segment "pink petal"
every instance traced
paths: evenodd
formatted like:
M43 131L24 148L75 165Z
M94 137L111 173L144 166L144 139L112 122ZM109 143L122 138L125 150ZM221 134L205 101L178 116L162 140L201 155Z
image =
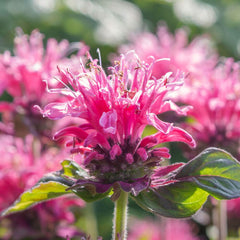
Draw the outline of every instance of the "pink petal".
M134 161L133 155L131 153L127 153L126 156L126 161L130 164L132 164Z
M170 100L169 101L165 101L161 107L161 112L172 111L174 111L180 115L187 115L187 113L190 112L188 111L192 109L192 106L178 107L180 106L178 106Z
M168 134L164 134L161 132L159 132L153 135L154 136L155 136L158 142L159 145L159 143L170 142L182 142L186 143L191 147L195 147L196 145L196 144L194 140L191 135L182 129L177 127L173 127L173 130Z
M33 106L36 107L34 108L40 110L40 111L43 115L43 117L48 117L49 119L56 120L60 119L68 115L69 115L68 108L68 103L51 103L46 106L45 106L43 110L38 106L37 105Z
M151 152L153 156L161 158L161 157L169 159L171 156L169 153L169 149L165 147L161 147L163 148L157 148L152 150L152 152Z
M171 172L175 170L184 165L184 163L175 163L177 164L173 164L168 166L161 167L156 170L152 177L155 178L155 177L159 178L165 176Z
M84 161L84 165L87 165L96 157L97 153L98 152L93 151L91 152L85 157Z
M77 127L69 127L65 128L57 132L54 136L54 140L57 140L65 136L71 136L76 137L81 140L83 140L87 138L88 134L84 131L81 129Z
M148 159L148 155L146 150L144 149L146 148L138 148L137 153L140 157L141 157L142 161L146 161Z
M109 153L110 155L111 160L114 160L116 156L118 156L122 154L122 151L119 145L117 144L115 144L112 148Z
M151 136L147 136L142 139L140 145L140 147L145 147L149 148L156 145L158 142L157 138L153 135L149 135Z
M148 115L148 120L149 124L154 126L155 128L164 133L167 134L172 130L173 124L171 123L164 122L159 119L156 115L157 114L151 113L149 114Z
M101 125L106 133L115 134L116 132L117 118L117 114L116 110L112 110L114 111L104 112L103 113L99 121L100 127Z

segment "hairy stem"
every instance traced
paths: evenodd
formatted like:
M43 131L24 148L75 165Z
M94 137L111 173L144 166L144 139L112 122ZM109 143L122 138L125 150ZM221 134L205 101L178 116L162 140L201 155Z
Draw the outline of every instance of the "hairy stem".
M112 239L115 240L126 240L127 238L127 217L128 193L123 191L121 191L120 197L115 201L113 227L113 232Z

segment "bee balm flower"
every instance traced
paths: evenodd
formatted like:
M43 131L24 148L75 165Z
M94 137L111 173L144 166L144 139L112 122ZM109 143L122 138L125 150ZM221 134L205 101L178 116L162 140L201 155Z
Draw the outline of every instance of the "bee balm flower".
M9 122L19 121L19 119L23 119L23 126L18 129L17 125L15 131L21 131L27 126L34 135L49 135L49 126L41 121L41 117L34 111L33 106L36 104L46 104L51 96L47 95L45 90L46 86L44 81L47 79L51 79L51 81L47 83L53 88L57 87L59 84L53 77L58 75L57 66L65 67L66 66L71 65L73 72L75 65L78 65L78 56L83 55L88 48L84 43L69 43L66 39L58 43L56 39L51 38L47 40L46 48L44 47L43 40L43 35L38 30L34 30L29 36L25 34L18 28L18 34L14 40L14 55L11 55L9 51L6 51L0 55L0 95L5 90L13 99L12 103L3 101L0 102L0 112L1 112L4 125L0 127L1 132L9 132L14 133L13 129L7 130L5 124L9 125ZM70 57L69 54L76 49L78 50L77 54ZM61 101L59 96L54 96L60 101Z
M0 196L0 211L4 210L7 207L25 190L33 186L37 179L50 171L57 170L58 163L66 153L53 148L44 151L40 151L35 143L32 135L28 135L25 139L0 134L0 139L2 143L0 147L1 160L0 165L0 187L4 194ZM75 221L75 215L69 210L74 204L82 208L84 205L83 200L72 197L66 197L56 200L49 201L36 206L30 210L13 216L8 216L5 222L5 219L1 219L0 224L0 228L8 231L3 231L2 239L25 239L30 237L33 239L34 236L40 236L47 240L57 237L64 237L68 234L70 237L81 233L72 225Z
M149 62L148 56L153 56L157 59L166 58L170 58L169 62L162 61L157 63L154 67L152 73L156 77L160 77L164 74L170 71L174 74L178 69L185 72L187 74L192 78L199 78L202 72L207 73L213 68L217 61L217 54L212 47L211 40L206 36L199 36L195 38L190 42L188 41L189 35L187 31L183 28L177 29L174 34L170 33L170 32L167 26L162 25L158 27L156 34L148 32L144 32L140 34L136 35L131 38L129 43L121 46L120 45L119 52L124 53L134 48L139 57L147 62Z
M239 63L233 61L233 59L229 58L218 64L207 77L202 77L201 81L196 79L193 81L186 80L184 87L180 90L179 101L185 104L189 104L194 107L189 111L188 115L194 119L189 123L185 124L198 141L200 150L209 145L219 147L223 147L235 154L237 156L239 156L239 142L240 132L238 127L240 122L239 116L240 96L239 92L240 88L239 67Z
M158 114L172 110L180 114L186 114L189 107L180 108L167 98L168 92L175 90L183 83L184 74L180 73L173 77L168 73L159 79L151 77L153 66L158 62L152 59L151 63L146 63L140 60L133 51L121 56L115 66L109 68L110 74L107 74L98 63L89 56L90 60L89 68L85 68L82 63L78 74L74 74L70 71L64 71L60 69L61 75L69 81L64 89L53 90L68 96L68 101L59 103L49 103L42 111L43 115L51 119L58 119L69 116L78 118L80 122L79 126L73 126L65 128L56 133L54 139L70 136L74 138L66 144L71 147L71 152L80 155L80 163L89 174L90 178L78 180L73 187L80 187L84 185L94 185L98 193L106 192L110 187L120 186L124 191L131 192L135 195L148 187L151 176L162 160L170 157L168 149L162 146L156 147L158 145L166 142L177 141L184 142L194 148L195 143L191 136L181 128L175 127L172 123L164 122L158 118ZM153 135L141 138L144 128L148 125L152 126L158 131Z

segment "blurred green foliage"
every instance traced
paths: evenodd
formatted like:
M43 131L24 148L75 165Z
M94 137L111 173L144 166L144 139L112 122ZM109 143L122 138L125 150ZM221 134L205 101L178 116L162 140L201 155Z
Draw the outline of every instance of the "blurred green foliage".
M13 47L13 41L16 26L22 27L23 31L29 34L33 29L37 28L45 35L45 39L52 37L58 40L67 39L71 42L80 40L85 42L91 47L93 56L97 56L95 49L99 47L101 50L103 62L106 63L108 54L116 50L118 44L127 41L127 37L131 35L134 31L138 32L147 29L155 33L157 25L162 21L166 22L171 31L183 26L188 27L191 38L199 34L205 33L210 35L213 39L221 55L233 57L238 60L240 53L240 17L239 13L240 9L240 2L237 0L174 0L131 0L127 1L121 0L80 0L76 1L72 0L43 0L39 1L33 0L0 0L0 52ZM130 14L134 14L138 11L143 21L137 22L135 18L124 27L126 28L136 25L122 37L119 22L123 22L124 13L131 6L132 11L134 7L136 11L126 12L125 18ZM207 16L202 17L215 18L210 25L205 26L197 23L192 18L191 14L195 14L196 19L204 13L202 11L208 10L211 8ZM110 33L113 29L116 33L119 29L119 41L111 40ZM95 33L100 30L108 41L101 41L104 40ZM187 4L192 7L192 13L185 11ZM194 9L194 6L199 6L199 9ZM115 13L118 13L124 12L121 16Z

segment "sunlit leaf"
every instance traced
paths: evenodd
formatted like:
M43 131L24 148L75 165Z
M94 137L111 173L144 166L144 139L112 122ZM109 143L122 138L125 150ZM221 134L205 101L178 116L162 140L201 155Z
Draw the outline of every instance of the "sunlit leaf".
M172 183L160 186L155 186L155 188L151 188L147 191L143 191L136 197L132 196L135 201L142 207L149 211L168 217L181 218L190 216L200 209L207 199L208 195L210 195L218 199L230 199L240 197L240 163L230 155L230 154L223 150L215 148L208 148L192 160L187 163L170 174L169 179Z
M112 195L112 190L110 189L107 191L103 193L96 193L95 191L94 195L91 190L87 187L86 186L82 189L74 190L71 191L74 193L82 199L87 202L93 202L99 200L100 200L107 197L108 196Z
M208 148L192 160L185 164L180 171L176 174L175 179L182 181L190 181L200 188L208 192L209 194L218 199L230 199L240 197L240 165L238 161L225 151L220 149L214 148Z
M157 189L150 189L147 191L143 191L136 197L132 196L133 198L140 206L148 211L168 217L179 218L191 217L194 213L200 209L207 199L208 193L197 187L193 183L189 182L178 182L180 183L175 183L164 186Z
M86 178L88 177L88 173L83 169L75 162L70 160L63 160L61 164L63 168L60 172L61 172L61 174L66 176L69 177L76 178L74 179Z
M103 193L97 193L94 185L90 184L83 184L81 188L75 189L71 189L72 192L82 199L87 202L91 202L99 200L104 198L109 195L110 189L107 191ZM68 177L72 178L76 180L83 179L88 179L88 173L77 164L76 162L68 160L64 160L61 164L63 167L63 168L60 172L61 176L64 177Z
M92 189L90 184L83 185L78 189L70 189L75 182L80 179L84 179L84 177L88 177L87 173L76 163L67 159L62 162L62 170L44 175L39 181L33 188L29 190L24 192L15 202L15 203L2 213L3 216L13 213L25 210L41 202L49 200L66 194L73 193L84 200L90 202L98 200L108 196L111 191L111 189L103 193L98 193L96 192L94 186L92 186L94 189Z
M63 195L71 193L71 191L66 191L66 188L68 188L68 186L61 183L52 181L47 181L49 182L43 182L38 184L28 191L24 192L15 203L2 213L2 216L8 215L8 214L17 212L25 210L29 208L38 203L55 198L59 197Z

